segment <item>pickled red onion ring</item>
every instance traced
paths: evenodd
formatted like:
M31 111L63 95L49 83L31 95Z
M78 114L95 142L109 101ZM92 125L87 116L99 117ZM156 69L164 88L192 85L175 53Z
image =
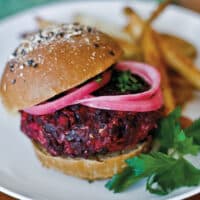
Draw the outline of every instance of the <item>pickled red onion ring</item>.
M144 112L148 112L150 111L157 110L161 107L163 103L162 98L162 94L160 89L158 89L158 90L152 97L148 99L134 100L121 100L117 101L115 100L111 101L113 100L106 101L108 100L102 101L103 100L97 101L99 100L93 101L86 101L83 103L80 104L90 107L107 110L124 111Z
M65 107L76 104L82 104L90 107L109 110L129 111L140 112L146 112L155 110L160 109L163 103L162 100L162 96L160 88L160 76L156 69L146 64L142 63L128 61L126 62L122 62L116 65L115 69L123 71L127 71L128 70L144 79L151 87L148 91L136 94L121 95L109 96L105 96L95 97L90 94L97 90L105 85L110 81L111 77L111 71L104 72L101 82L97 83L96 81L92 81L75 90L56 100L39 105L34 106L30 108L25 109L24 111L31 114L36 115L42 115L52 113Z
M38 105L30 107L31 108L24 109L24 111L30 114L35 115L43 115L47 114L52 113L65 107L70 105L74 104L74 102L80 99L81 99L91 93L97 90L105 85L110 81L111 77L111 72L110 70L102 74L102 79L98 84L98 82L94 80L92 81L87 83L81 87L77 89L76 89L62 97L53 101Z

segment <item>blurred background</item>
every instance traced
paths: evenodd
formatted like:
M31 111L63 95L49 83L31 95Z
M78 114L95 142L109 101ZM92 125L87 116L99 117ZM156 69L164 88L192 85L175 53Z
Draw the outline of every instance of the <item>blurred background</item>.
M0 19L4 18L5 17L16 13L26 9L29 8L39 5L55 2L62 1L77 1L75 0L0 0ZM174 0L174 3L178 4L183 6L194 10L200 12L200 0ZM155 1L160 2L163 0L137 0L140 1ZM81 0L77 0L80 1L82 1ZM126 0L121 0L124 1ZM132 0L128 0L130 1ZM85 0L82 0L83 1Z

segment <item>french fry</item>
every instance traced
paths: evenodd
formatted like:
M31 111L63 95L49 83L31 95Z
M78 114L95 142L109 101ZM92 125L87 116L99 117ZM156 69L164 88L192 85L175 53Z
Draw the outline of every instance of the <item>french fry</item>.
M194 95L193 93L194 89L185 79L175 72L171 71L168 71L168 75L170 78L170 83L175 100L176 105L178 106L178 105L183 107L192 99Z
M191 58L191 59L195 59L197 55L197 51L194 45L187 41L179 37L172 35L163 33L159 34L161 35L162 39L166 41L172 48L179 52L184 56Z
M129 7L125 7L124 10L125 15L129 17L129 22L127 26L123 29L128 33L130 33L135 41L139 41L141 39L142 33L144 29L144 27L149 26L164 10L173 0L165 0L164 2L159 4L159 5L156 9L145 22L134 10Z
M129 23L124 27L124 31L130 34L133 40L136 44L139 43L140 43L141 38L144 26L144 22L140 17L134 10L129 7L125 7L124 10L124 14L128 17L129 21Z
M160 72L161 78L161 85L163 93L164 100L165 112L168 113L174 109L175 107L175 103L174 98L172 92L167 74L167 71L166 66L162 57L160 53L159 47L157 45L157 41L156 39L157 35L158 34L149 27L147 27L144 32L143 37L142 44L144 55L144 61L156 67L159 72Z
M174 49L172 49L169 43L168 43L159 36L158 37L159 43L164 56L165 60L169 66L170 67L186 79L191 85L197 89L200 89L200 70L198 70L197 66L194 65L191 59L188 58L184 56Z
M158 7L154 10L150 16L146 21L146 25L150 25L157 17L158 19L158 17L170 3L174 1L172 0L165 0L164 2L160 3Z

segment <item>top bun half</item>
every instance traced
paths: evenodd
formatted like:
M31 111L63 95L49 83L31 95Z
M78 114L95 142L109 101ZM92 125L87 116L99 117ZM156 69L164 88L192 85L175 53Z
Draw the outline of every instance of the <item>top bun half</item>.
M8 110L14 111L21 110L40 103L58 94L77 86L107 69L119 59L122 53L121 49L115 41L105 34L90 27L84 26L77 24L63 24L50 27L31 36L22 42L12 55L5 68L0 85L0 91L3 102Z

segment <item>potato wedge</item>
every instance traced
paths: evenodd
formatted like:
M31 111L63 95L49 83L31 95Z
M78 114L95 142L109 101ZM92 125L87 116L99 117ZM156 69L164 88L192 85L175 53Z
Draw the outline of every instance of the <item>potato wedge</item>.
M168 75L170 78L170 82L174 98L175 98L175 102L177 106L181 106L183 107L192 99L194 95L193 93L194 89L188 81L186 80L177 73L173 71L169 70L171 71L168 70Z
M164 40L171 45L171 47L177 51L184 56L188 57L192 59L195 59L197 55L197 51L194 45L187 41L179 37L173 35L162 33L160 34L163 40Z
M124 9L124 13L128 18L128 22L127 26L124 27L124 31L130 35L135 43L140 43L141 38L144 26L144 22L140 16L131 8L129 7L125 7Z
M172 2L174 1L172 0L166 0L164 1L158 5L156 9L154 10L150 16L146 21L146 25L148 25L152 23L155 19L157 19L160 14L162 14L162 13L167 6Z
M173 49L169 43L165 40L162 39L162 37L158 36L159 43L164 57L166 62L169 66L170 67L186 79L191 85L197 89L200 89L200 70L198 70L198 67L194 65L192 60L184 56L175 49Z
M167 6L174 1L172 0L166 0L164 1L158 5L158 6L152 13L148 19L147 18L146 25L152 24L151 23L156 19L157 19L160 14L162 14L162 13Z

